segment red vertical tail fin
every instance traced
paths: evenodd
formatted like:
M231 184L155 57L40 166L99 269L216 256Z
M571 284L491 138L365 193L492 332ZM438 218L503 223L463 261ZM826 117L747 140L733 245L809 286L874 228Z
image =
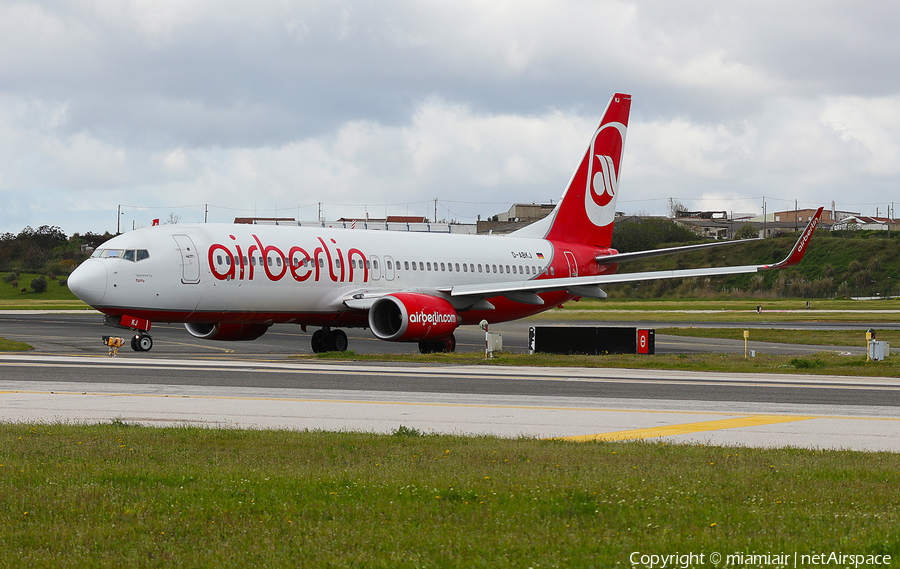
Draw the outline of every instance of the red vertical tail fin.
M610 247L617 198L619 177L632 96L618 93L612 97L583 157L575 171L561 200L550 216L513 234L524 237L542 237L550 240L606 247Z

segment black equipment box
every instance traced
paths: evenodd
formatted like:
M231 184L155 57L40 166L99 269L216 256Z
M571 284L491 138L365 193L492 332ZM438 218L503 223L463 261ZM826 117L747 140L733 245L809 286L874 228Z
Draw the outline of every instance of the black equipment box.
M538 326L529 328L529 348L531 352L537 352L561 354L585 354L592 355L630 353L655 354L655 330L641 329L629 327L581 327L559 326Z

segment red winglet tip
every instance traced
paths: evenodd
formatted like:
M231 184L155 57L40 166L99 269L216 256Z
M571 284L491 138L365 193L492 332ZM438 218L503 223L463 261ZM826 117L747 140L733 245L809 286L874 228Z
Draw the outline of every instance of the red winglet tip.
M770 266L763 266L767 269L772 268L784 268L795 265L801 261L805 253L808 242L817 226L824 207L819 207L816 213L803 232L790 253L783 261Z

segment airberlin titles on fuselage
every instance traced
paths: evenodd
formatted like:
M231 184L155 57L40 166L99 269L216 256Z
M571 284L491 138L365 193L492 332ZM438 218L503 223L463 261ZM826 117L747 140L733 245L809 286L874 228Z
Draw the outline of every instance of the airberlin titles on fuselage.
M347 250L346 257L333 238L329 240L334 248L334 253L322 237L317 237L318 245L308 249L300 246L291 246L286 256L282 249L273 245L264 246L257 235L253 234L252 238L256 242L243 250L234 235L228 235L233 242L234 251L222 244L217 243L210 246L208 252L209 267L213 276L219 280L253 280L256 276L256 271L261 269L270 281L279 281L289 273L297 282L303 282L313 277L315 282L323 279L321 274L327 265L328 276L332 282L352 282L354 278L354 271L363 271L363 282L369 282L369 262L364 254L357 247ZM339 261L336 268L335 259ZM220 262L219 256L223 256Z
M351 282L362 272L362 283L370 282L370 270L379 271L378 258L367 255L355 247L342 251L334 238L315 237L317 242L311 247L291 246L285 255L284 249L274 245L264 245L256 234L251 234L254 243L242 246L234 235L229 235L231 248L225 244L215 243L209 247L207 257L209 268L213 277L221 281L234 280L254 280L261 271L269 281L280 281L289 274L296 282L312 281ZM528 278L538 278L547 267L542 264L534 267L528 266L528 271L522 274ZM508 251L513 259L526 260L534 259L532 253L523 251ZM497 272L495 264L486 268L486 273ZM544 260L544 254L537 253L538 258ZM400 270L400 261L396 261L396 269ZM474 273L475 264L469 264ZM386 270L391 271L393 267L387 266ZM477 272L482 272L480 264ZM327 278L324 273L327 266ZM504 272L502 265L499 272ZM467 267L463 272L470 272Z

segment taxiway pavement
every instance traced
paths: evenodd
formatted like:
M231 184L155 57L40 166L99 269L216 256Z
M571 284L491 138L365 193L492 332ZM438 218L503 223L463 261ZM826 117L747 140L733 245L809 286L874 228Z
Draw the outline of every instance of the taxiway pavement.
M118 358L108 358L98 336L115 331L84 315L0 315L0 336L33 344L34 352L0 354L0 421L105 422L116 420L146 424L194 424L227 427L346 430L391 432L401 426L427 432L514 437L565 437L574 440L660 440L721 445L788 446L900 452L900 383L897 379L788 375L716 374L694 372L605 369L369 364L323 361L309 357L287 358L307 351L305 334L277 328L258 341L222 345L190 338L181 327L154 326L156 346L149 355L124 350ZM479 349L480 330L461 342L465 350ZM362 352L366 343L351 336L352 348Z

